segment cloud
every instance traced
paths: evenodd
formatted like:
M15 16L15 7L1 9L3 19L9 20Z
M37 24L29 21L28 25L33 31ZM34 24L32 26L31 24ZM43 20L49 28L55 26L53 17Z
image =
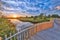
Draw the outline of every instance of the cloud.
M56 6L56 9L59 10L60 10L60 6Z
M19 11L21 9L15 8L6 7L3 9L10 10L15 10Z
M21 12L25 14L26 13L26 14L33 14L33 15L37 15L37 13L39 14L39 13L43 12L47 10L47 12L50 12L51 9L53 11L54 6L55 6L60 4L58 4L58 1L60 3L59 0L55 1L55 0L2 0L2 2L5 2L5 4L3 4L2 8L5 8L3 9L4 11L6 10L6 12ZM60 10L60 6L57 6L56 9ZM10 10L10 11L7 10ZM18 13L21 14L21 13ZM56 4L55 3L56 3ZM4 9L5 9L5 10ZM44 11L43 11L44 10Z

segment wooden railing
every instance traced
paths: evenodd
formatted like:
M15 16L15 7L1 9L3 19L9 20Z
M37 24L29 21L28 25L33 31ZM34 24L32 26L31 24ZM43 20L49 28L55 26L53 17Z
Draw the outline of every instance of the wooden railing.
M18 32L19 33L17 33L13 35L10 34L10 37L5 36L5 40L27 40L32 36L37 33L37 31L36 26L32 26L34 27L30 27Z
M38 24L35 25L30 27L20 31L17 31L19 32L13 35L10 34L10 37L5 36L5 40L31 40L29 38L34 35L38 32L43 31L41 30L46 30L46 29L54 27L53 26L53 22L47 22Z

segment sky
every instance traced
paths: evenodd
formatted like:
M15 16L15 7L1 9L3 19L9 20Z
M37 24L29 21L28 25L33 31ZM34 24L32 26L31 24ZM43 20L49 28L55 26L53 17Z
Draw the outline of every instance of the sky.
M54 14L55 13L60 15L59 12L60 14L60 0L0 0L0 6L1 4L0 9L0 11L6 12L6 13L10 14L14 13L17 14L30 15L39 15L40 13L44 13L48 15L49 14Z

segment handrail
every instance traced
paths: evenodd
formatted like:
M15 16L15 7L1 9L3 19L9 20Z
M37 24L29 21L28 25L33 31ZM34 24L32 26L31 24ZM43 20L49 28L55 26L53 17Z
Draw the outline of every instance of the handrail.
M32 36L38 32L40 32L40 31L48 29L52 27L53 26L53 22L50 22L46 23L40 24L42 23L38 24L36 24L29 27L20 31L19 29L18 33L14 34L15 35L10 35L10 37L5 37L5 40L13 39L11 40L13 40L14 37L18 36L17 39L20 40L29 40L31 36ZM48 25L47 26L47 24L48 24ZM43 26L44 25L46 26Z
M19 34L21 34L21 33L26 31L32 28L36 27L36 25L34 25L30 27L20 31L20 32L17 33L7 38L4 39L7 40L8 40L14 37Z

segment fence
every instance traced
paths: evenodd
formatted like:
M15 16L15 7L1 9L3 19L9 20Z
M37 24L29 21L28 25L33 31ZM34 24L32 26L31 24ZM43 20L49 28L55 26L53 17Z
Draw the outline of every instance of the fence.
M53 22L47 22L43 23L37 25L39 26L35 25L30 27L20 31L17 33L13 35L12 36L10 32L10 37L5 36L5 40L31 40L29 38L38 32L49 28L53 27Z
M21 31L20 31L17 33L13 35L12 36L10 32L10 37L7 37L5 34L5 40L29 40L29 38L35 34L36 34L37 30L36 26L37 28L36 24L35 26L27 28Z

